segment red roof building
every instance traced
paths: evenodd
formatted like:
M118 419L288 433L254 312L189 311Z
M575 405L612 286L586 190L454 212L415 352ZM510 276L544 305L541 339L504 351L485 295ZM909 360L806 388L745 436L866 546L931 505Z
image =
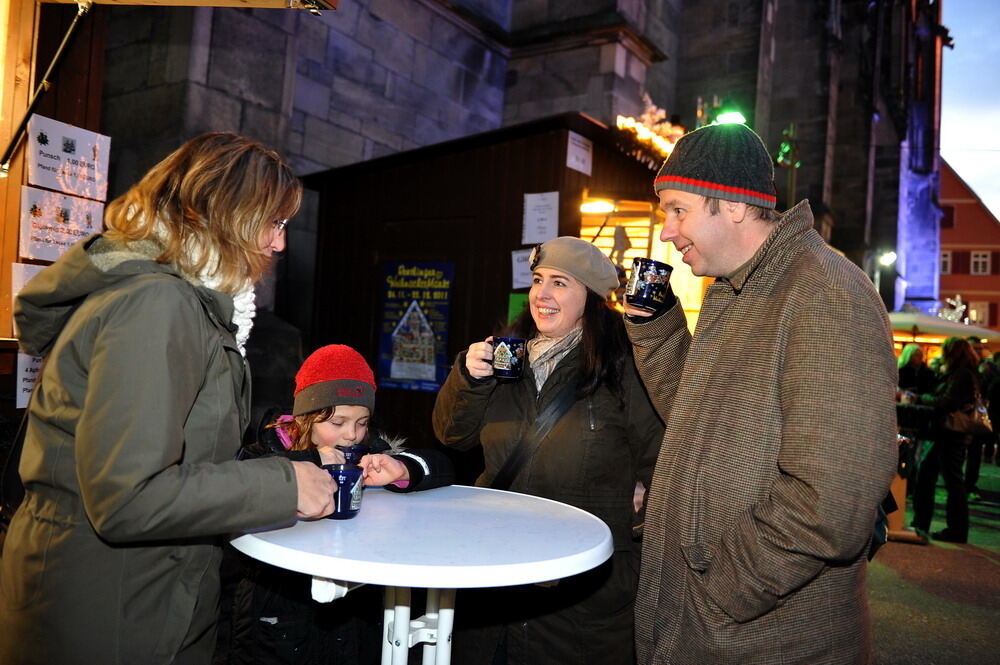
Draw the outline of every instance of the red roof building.
M940 297L942 302L960 295L967 307L966 315L972 324L999 330L998 311L1000 304L1000 222L966 182L942 159L939 203L944 213L940 223L941 260L940 279Z

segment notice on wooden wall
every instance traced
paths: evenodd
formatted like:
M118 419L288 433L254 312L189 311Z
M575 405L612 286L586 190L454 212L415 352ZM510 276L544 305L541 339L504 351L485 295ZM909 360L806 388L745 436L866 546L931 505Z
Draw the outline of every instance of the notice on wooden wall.
M15 408L26 408L30 400L31 395L33 391L41 368L42 358L30 355L18 352L17 364Z
M20 256L33 259L53 261L79 240L101 230L104 210L104 205L99 202L40 189L22 186L20 233Z
M566 166L590 176L592 174L593 152L593 141L574 132L568 132L567 151L567 157Z
M107 195L110 137L34 114L28 122L28 138L26 158L29 184L95 200L104 201Z
M15 394L15 408L25 408L35 384L41 362L41 358L21 353L18 354ZM11 268L11 291L12 305L17 295L27 282L46 266L12 263ZM16 321L15 323L15 337L16 333Z
M511 252L512 270L512 289L527 288L531 287L531 282L532 272L529 266L529 258L532 250L516 250Z
M522 234L522 244L538 244L557 237L558 233L559 198L559 192L546 192L540 193L524 194L524 204Z

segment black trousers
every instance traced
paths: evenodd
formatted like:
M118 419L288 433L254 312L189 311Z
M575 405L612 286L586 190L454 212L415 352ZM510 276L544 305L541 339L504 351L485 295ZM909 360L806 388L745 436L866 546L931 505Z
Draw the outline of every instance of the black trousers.
M929 531L934 509L935 490L938 474L942 476L947 491L946 514L947 528L951 536L960 539L967 539L969 524L969 511L963 469L966 456L966 447L963 435L942 430L921 463L917 473L917 479L913 499L914 514L913 527Z
M608 562L590 571L562 580L555 587L525 586L459 590L456 601L456 622L453 643L453 662L460 665L634 665L633 609L637 578L638 552L616 551Z

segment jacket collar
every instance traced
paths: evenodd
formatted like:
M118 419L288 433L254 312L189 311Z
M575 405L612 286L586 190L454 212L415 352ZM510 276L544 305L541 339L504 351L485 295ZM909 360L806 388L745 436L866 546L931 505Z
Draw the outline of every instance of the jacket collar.
M19 341L23 351L33 355L45 355L75 310L87 296L138 274L151 273L162 273L185 279L172 265L160 263L148 256L150 250L141 248L136 251L126 251L109 243L100 235L94 235L78 243L65 252L56 262L42 271L23 288L16 300L14 312L19 332ZM230 296L185 280L193 289L219 327L232 333L235 328L229 323L232 319L234 306Z
M718 278L717 283L728 284L737 295L742 291L748 281L759 269L764 270L781 261L790 250L799 246L794 240L813 230L814 220L808 200L802 200L792 208L781 214L770 234L751 259L738 269L736 273L728 277ZM814 232L815 239L822 243L821 237Z

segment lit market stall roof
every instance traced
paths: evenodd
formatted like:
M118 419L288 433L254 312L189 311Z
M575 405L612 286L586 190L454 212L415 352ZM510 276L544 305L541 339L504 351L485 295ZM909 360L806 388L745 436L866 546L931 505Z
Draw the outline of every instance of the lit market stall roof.
M979 337L984 343L1000 341L1000 332L986 328L956 322L921 312L890 312L889 315L894 333L894 338L896 342L940 343L945 338L951 336L969 337L974 336Z

